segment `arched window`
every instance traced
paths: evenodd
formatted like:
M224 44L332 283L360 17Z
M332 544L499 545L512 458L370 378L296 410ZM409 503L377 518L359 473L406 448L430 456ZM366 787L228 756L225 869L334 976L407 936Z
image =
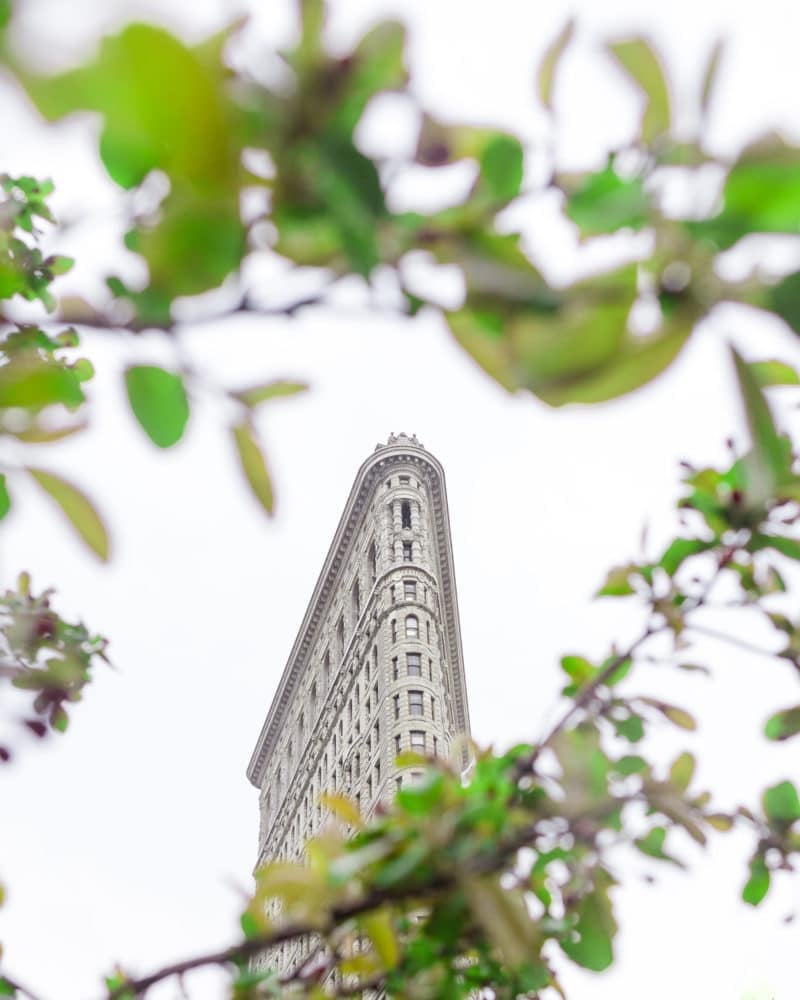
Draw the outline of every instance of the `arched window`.
M415 639L419 637L419 623L418 618L414 615L408 615L405 620L405 632L406 638L413 638Z
M404 529L411 529L411 506L409 501L406 500L401 502L401 527Z

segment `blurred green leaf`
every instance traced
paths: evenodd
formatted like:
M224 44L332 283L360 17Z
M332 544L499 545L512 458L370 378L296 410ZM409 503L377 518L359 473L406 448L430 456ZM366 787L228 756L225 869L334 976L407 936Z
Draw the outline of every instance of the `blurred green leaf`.
M691 753L685 752L678 756L671 766L669 774L670 783L681 791L685 791L690 785L694 773L696 761L694 757Z
M309 387L307 383L277 380L253 386L232 392L233 397L239 400L247 406L252 408L262 403L273 399L295 395L307 391Z
M242 423L232 427L234 439L242 469L245 475L253 493L267 513L272 514L274 509L274 499L270 477L265 462L264 457L249 425Z
M42 489L56 502L83 540L104 562L109 559L109 541L105 527L99 515L90 501L78 488L56 475L40 469L28 467L27 471Z
M521 143L515 138L505 135L498 135L491 139L481 153L480 162L481 177L490 197L499 201L509 201L519 193L523 177L523 151Z
M800 149L789 145L777 134L769 134L745 148L731 168L725 183L721 210L711 219L685 223L694 235L708 238L724 251L749 233L797 233L800 229Z
M767 286L763 293L763 303L765 307L782 318L794 332L800 333L800 270L787 276L776 284ZM796 384L788 381L784 383L771 382L766 384Z
M667 832L664 827L653 827L643 838L637 838L634 842L636 847L644 854L655 859L667 861L684 868L683 863L676 858L665 852L664 848Z
M765 734L768 739L776 741L782 741L794 736L800 731L800 705L772 714L765 724Z
M744 409L753 444L753 448L745 461L748 472L748 498L753 505L760 505L773 495L778 485L790 476L789 456L779 436L767 401L752 370L735 349L731 348Z
M637 232L650 222L650 208L641 177L622 179L614 168L614 158L610 157L603 171L592 174L581 180L573 191L566 177L559 182L567 192L566 211L568 217L577 224L583 237L615 232L623 228L629 228Z
M634 564L626 565L612 568L608 573L605 581L601 588L597 591L597 596L626 596L634 594L635 590L630 581L631 574L636 568Z
M6 478L4 474L0 474L0 519L4 518L10 509L11 503L10 497L8 493L6 482Z
M384 969L390 969L396 966L400 958L400 951L391 916L391 912L384 908L373 912L364 917L362 921L364 928L381 960Z
M750 875L742 891L742 897L745 902L753 906L757 906L767 894L770 886L770 873L762 856L758 855L752 859L749 867Z
M710 54L703 77L700 95L700 108L703 115L707 113L712 97L721 59L724 52L725 43L722 39L718 39L712 48Z
M641 127L642 138L645 143L649 143L670 130L671 114L669 90L660 62L652 46L644 38L634 38L609 43L608 48L612 55L643 92L646 98Z
M765 814L770 821L782 824L790 824L800 818L800 799L793 783L789 781L784 781L776 785L768 788L763 793L763 805Z
M697 539L678 538L671 542L659 561L659 565L671 576L675 573L685 560L691 556L708 550L713 547L714 542L707 542Z
M540 64L537 76L537 81L539 97L543 105L551 111L554 82L560 61L574 34L575 25L574 20L570 18L565 24L559 33L546 50Z
M758 383L762 388L774 386L800 385L800 376L795 368L788 364L779 360L771 360L767 361L755 362L750 363L750 368Z
M602 971L610 966L613 960L613 939L617 928L607 891L603 888L598 888L581 899L576 909L578 919L574 930L577 935L577 940L561 939L560 944L566 955L582 966L593 971Z
M128 397L132 411L150 439L160 448L170 448L182 438L189 415L189 404L181 377L156 366L142 366L132 366L126 369L125 380Z

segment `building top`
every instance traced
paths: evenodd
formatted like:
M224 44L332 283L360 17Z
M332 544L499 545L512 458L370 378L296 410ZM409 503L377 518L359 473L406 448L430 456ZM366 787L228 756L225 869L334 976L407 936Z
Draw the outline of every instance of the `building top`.
M340 573L347 559L350 547L377 486L393 466L411 462L418 467L430 491L434 541L439 567L443 625L450 671L453 685L455 718L459 732L469 732L469 724L460 627L444 470L436 458L421 445L416 435L390 434L386 444L379 444L359 469L268 713L249 763L246 774L253 785L260 788L265 766L276 745L294 696L300 684L331 599L336 593Z

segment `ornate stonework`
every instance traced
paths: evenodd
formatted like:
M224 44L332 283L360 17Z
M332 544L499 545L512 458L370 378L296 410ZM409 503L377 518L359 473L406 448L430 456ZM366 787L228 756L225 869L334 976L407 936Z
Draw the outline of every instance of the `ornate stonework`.
M259 864L270 858L299 858L304 844L328 820L319 798L325 792L341 792L355 801L368 816L380 801L390 799L401 782L414 780L417 772L396 768L397 752L415 748L427 755L449 756L456 747L466 763L466 748L458 736L470 733L445 481L442 466L413 436L391 434L386 445L379 445L359 470L248 767L248 778L260 791ZM278 963L284 967L302 956L282 953Z

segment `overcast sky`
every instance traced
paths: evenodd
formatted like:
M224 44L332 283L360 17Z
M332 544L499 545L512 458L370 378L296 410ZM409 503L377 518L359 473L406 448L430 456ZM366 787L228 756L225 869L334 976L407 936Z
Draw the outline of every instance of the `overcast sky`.
M321 310L296 321L246 320L189 332L184 343L194 361L228 386L279 375L309 380L314 388L305 398L272 404L262 422L279 496L277 517L269 523L246 493L224 430L225 411L211 399L200 401L183 444L168 453L155 453L122 405L120 370L131 360L169 358L158 338L122 341L101 333L84 338L99 373L92 390L93 430L40 460L90 487L114 531L114 560L108 569L94 565L41 498L21 489L1 537L4 577L28 567L37 586L58 585L60 606L111 637L115 671L99 670L66 736L28 747L17 765L1 774L0 877L9 890L0 925L10 970L51 998L81 998L99 993L99 975L117 960L136 972L232 940L256 852L257 796L244 771L360 461L392 431L413 432L443 463L447 476L471 715L476 740L502 748L535 735L560 686L557 657L566 651L600 655L637 626L637 614L589 601L606 568L635 554L645 520L656 542L670 530L678 459L718 460L725 436L741 426L723 345L732 336L751 354L798 360L796 342L778 325L725 315L699 333L674 369L645 391L601 408L552 411L530 397L509 398L454 346L440 321L426 315L413 322ZM533 140L546 126L533 97L534 59L570 12L583 28L575 54L565 66L560 150L565 163L591 162L631 129L636 102L592 49L608 33L645 27L664 44L682 108L697 85L703 56L720 32L730 39L712 116L718 148L732 150L748 135L796 114L800 77L797 6L766 0L756 5L713 0L644 6L631 0L541 5L513 2L338 0L331 35L339 45L384 11L401 12L411 27L411 64L418 96L442 116L506 124ZM566 974L575 995L596 1000L700 998L794 999L797 995L798 927L781 919L800 904L800 882L785 879L755 913L738 901L748 841L729 836L703 854L686 844L690 872L659 872L658 886L643 884L650 864L633 862L616 897L621 926L614 969L601 976ZM758 736L764 717L796 696L789 669L708 646L715 680L641 674L640 686L696 708L703 724L695 740L663 737L663 753L691 742L702 757L698 780L719 789L721 807L751 795L770 780L798 776L797 748L765 748ZM54 176L59 214L71 218L92 199L92 226L66 237L83 258L75 280L92 287L120 225L83 121L46 132L7 85L0 88L2 168ZM25 32L60 66L86 50L96 32L134 15L153 15L196 39L242 7L218 0L104 1L25 0ZM387 107L372 122L364 141L403 140L403 109ZM544 221L533 241L556 275L564 270L561 239ZM290 25L286 4L260 5L256 22L279 43ZM220 996L219 977L197 976L194 997Z

